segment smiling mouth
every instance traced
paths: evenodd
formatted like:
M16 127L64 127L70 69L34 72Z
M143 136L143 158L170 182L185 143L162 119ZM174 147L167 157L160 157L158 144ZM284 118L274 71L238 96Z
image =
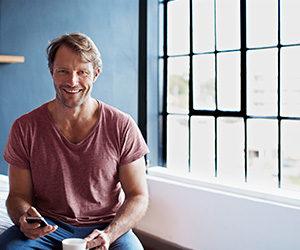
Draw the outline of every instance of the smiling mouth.
M80 92L81 90L80 89L74 90L72 90L64 89L64 91L70 94L76 94Z

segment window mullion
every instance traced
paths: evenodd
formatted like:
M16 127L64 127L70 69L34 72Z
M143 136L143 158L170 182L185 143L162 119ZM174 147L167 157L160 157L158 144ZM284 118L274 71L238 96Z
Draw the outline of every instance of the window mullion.
M167 69L168 67L167 44L167 22L168 16L167 18L168 13L167 8L168 1L166 1L162 4L164 5L163 10L164 11L163 18L164 16L163 25L163 76L163 107L162 121L163 125L162 136L161 141L162 139L162 162L163 166L166 166L167 156L167 94L168 82L167 84L168 75L167 77L168 71Z
M193 7L192 9L193 4L193 0L190 0L189 4L190 18L189 20L190 24L190 31L189 35L190 45L189 66L189 111L188 128L189 140L188 159L188 171L191 172L191 135L192 137L191 130L191 114L194 109L193 104L194 103L193 96Z
M245 142L244 146L245 150L244 149L245 169L245 180L247 183L247 167L248 161L247 150L248 152L247 145L247 53L246 32L246 0L241 0L240 3L240 16L241 42L241 113L244 119L244 137L245 135L244 142Z
M281 34L280 29L281 25L280 20L281 19L280 14L280 0L278 0L278 79L277 77L278 85L278 98L277 102L278 108L278 151L278 187L281 188L281 149L281 114L280 110L281 96L281 79L280 81L281 75L281 68L280 64L281 58Z

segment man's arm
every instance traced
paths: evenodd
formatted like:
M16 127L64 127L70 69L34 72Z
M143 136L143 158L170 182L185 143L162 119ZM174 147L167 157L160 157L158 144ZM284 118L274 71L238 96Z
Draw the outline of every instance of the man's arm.
M146 181L145 168L145 164L144 157L143 157L129 164L121 166L119 170L119 177L125 194L125 198L124 202L117 213L114 219L110 224L104 231L94 230L89 236L85 238L88 242L87 244L87 248L92 248L102 246L101 250L102 249L108 250L110 244L136 225L136 224L144 215L147 209L148 205L148 190Z
M40 228L38 223L30 224L26 222L25 217L28 216L41 216L32 205L32 181L31 174L29 170L25 170L14 166L10 166L9 171L9 181L10 189L8 197L6 203L8 213L13 222L20 227L20 229L28 238L33 239L39 238L56 230L58 226L49 226Z
M13 222L17 225L20 226L19 220L22 215L26 213L31 206L32 202L32 184L31 175L29 170L25 170L14 166L10 166L9 171L9 182L10 188L8 197L6 203L8 213Z

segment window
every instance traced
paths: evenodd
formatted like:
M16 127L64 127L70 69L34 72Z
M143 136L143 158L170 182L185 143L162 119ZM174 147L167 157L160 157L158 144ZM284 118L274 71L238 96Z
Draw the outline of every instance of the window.
M163 147L162 159L165 166L175 171L189 173L194 177L203 180L217 179L221 181L232 183L245 182L269 188L275 187L300 191L300 73L298 60L300 56L300 34L299 30L300 16L297 11L300 7L300 2L295 0L175 0L159 2L160 16L159 75L161 96L160 115L162 126L161 140Z

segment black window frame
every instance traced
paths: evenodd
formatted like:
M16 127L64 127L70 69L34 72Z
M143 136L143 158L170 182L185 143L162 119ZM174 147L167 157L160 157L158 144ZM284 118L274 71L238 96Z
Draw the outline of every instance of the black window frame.
M240 0L240 50L217 51L215 41L215 50L212 52L215 56L216 63L215 66L215 94L216 110L198 110L194 109L193 104L193 56L201 54L206 54L204 53L194 53L193 48L193 0L189 0L190 13L190 49L189 54L184 56L189 56L190 69L189 84L189 111L187 115L189 123L188 127L189 135L189 162L191 157L191 152L190 148L191 142L191 116L207 116L214 117L216 125L218 117L235 117L242 118L244 123L244 159L245 177L244 181L247 182L248 155L247 140L247 121L250 119L276 119L278 123L278 164L278 187L281 188L281 168L282 164L281 153L281 125L283 120L300 120L300 117L280 116L280 106L281 94L280 96L281 81L280 77L281 71L280 67L281 57L281 51L282 47L300 46L300 44L281 45L280 20L280 4L281 0L278 0L278 32L277 36L278 40L276 46L272 46L253 48L247 48L247 35L246 31L247 27L247 19L246 0ZM277 97L277 116L253 116L247 115L247 52L253 50L260 50L275 48L276 47L278 55L278 59L277 63L278 67L278 78L277 86L278 90ZM235 51L240 51L241 69L240 70L241 76L241 98L240 111L223 111L218 109L217 94L217 55L220 53L232 52ZM162 63L163 67L162 72L161 92L159 97L161 102L159 113L159 118L160 122L159 126L160 134L160 147L161 151L159 161L160 165L166 167L167 163L167 117L170 115L186 115L184 114L171 114L167 112L167 95L168 91L167 87L168 75L168 59L172 57L182 56L184 55L168 56L168 33L167 29L168 11L168 3L177 0L166 0L162 1L159 1L159 5L162 5L163 13L163 55L158 55L158 64ZM215 177L218 176L217 155L217 125L215 128ZM214 0L214 4L216 7L216 0ZM190 161L188 165L190 170Z

